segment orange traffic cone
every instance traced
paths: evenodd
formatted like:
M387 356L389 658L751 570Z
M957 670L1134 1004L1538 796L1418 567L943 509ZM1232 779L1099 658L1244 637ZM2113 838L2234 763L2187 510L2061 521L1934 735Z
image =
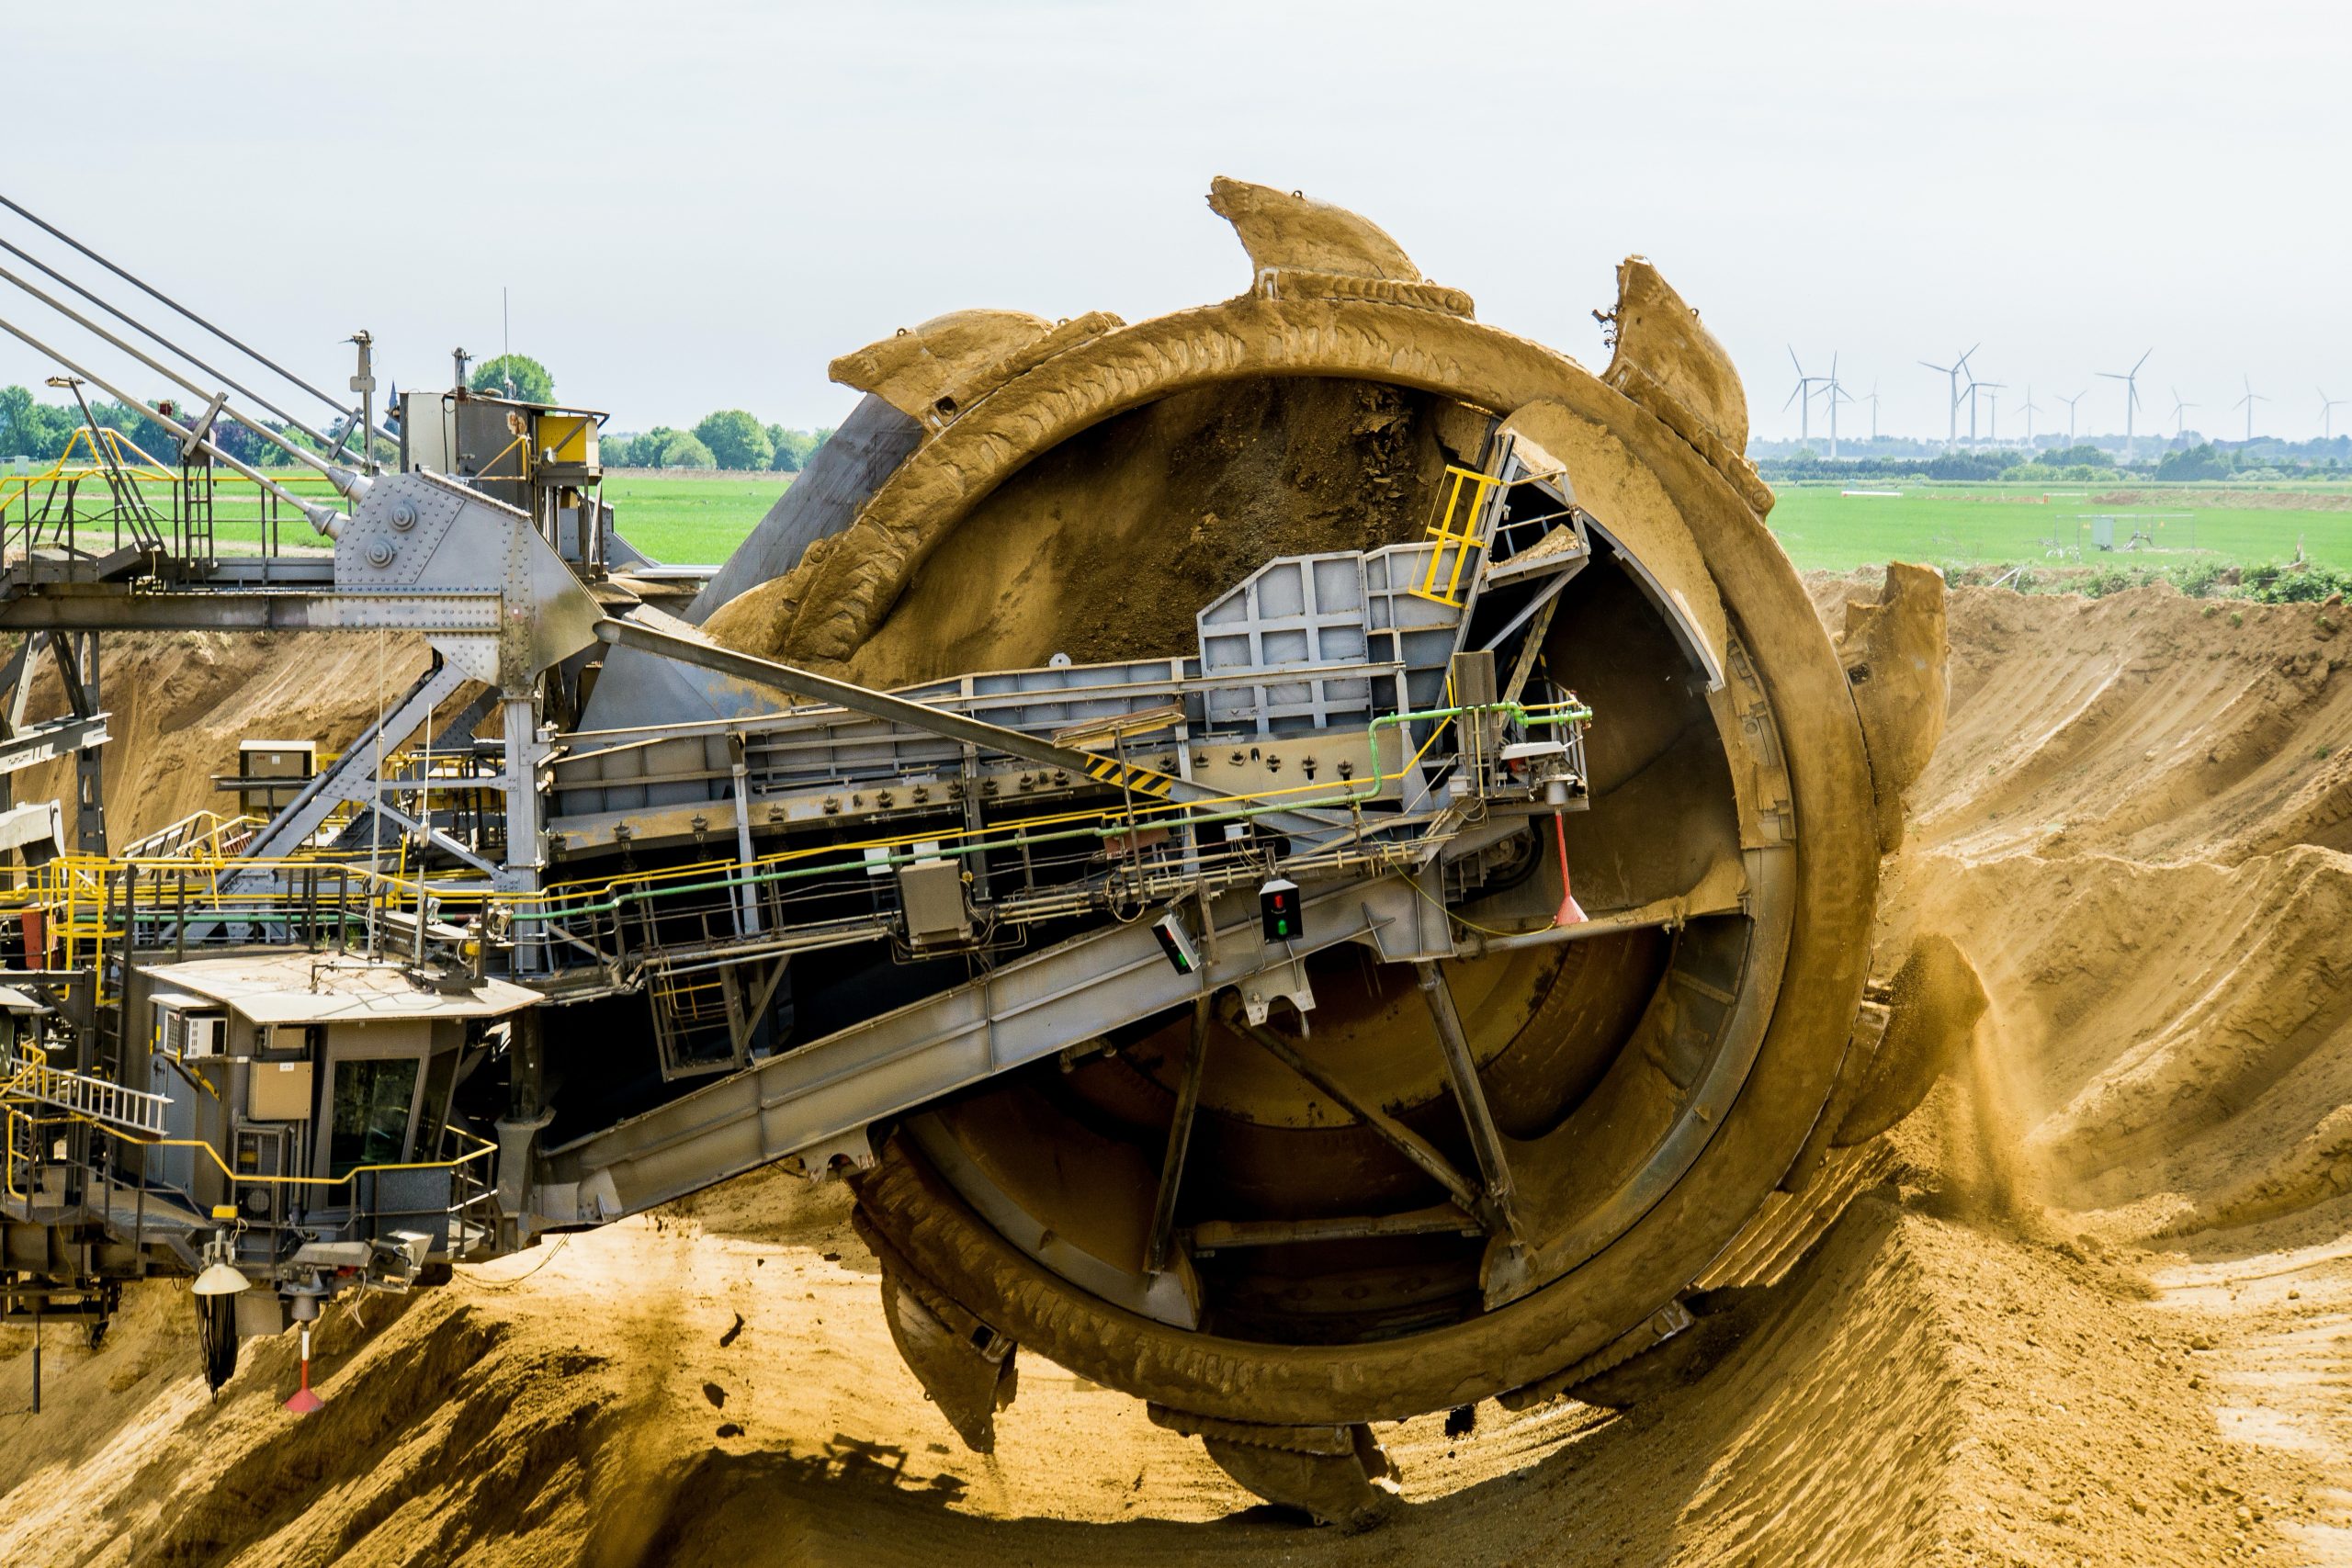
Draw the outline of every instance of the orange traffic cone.
M1555 927L1564 927L1584 922L1588 918L1572 895L1562 814L1555 813L1555 818L1560 873L1563 886L1563 899L1555 919Z
M300 1379L299 1390L284 1403L284 1408L297 1415L306 1415L322 1408L324 1401L310 1387L311 1351L309 1325L305 1323L301 1328L301 1341Z

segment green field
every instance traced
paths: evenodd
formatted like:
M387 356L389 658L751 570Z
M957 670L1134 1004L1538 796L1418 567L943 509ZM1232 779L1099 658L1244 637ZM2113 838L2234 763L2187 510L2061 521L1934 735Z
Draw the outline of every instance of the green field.
M1946 567L2008 564L2165 567L2207 563L2238 566L2292 560L2300 540L2308 558L2321 565L2352 569L2352 498L2342 486L2265 490L2277 507L2216 504L2216 487L2164 487L2143 483L2068 486L2063 489L1994 484L1916 486L1860 481L1849 489L1900 491L1895 496L1847 494L1835 486L1798 485L1780 488L1770 525L1801 569L1842 570L1897 558ZM2116 549L2108 553L2093 547L2091 516L2112 515ZM2154 544L2126 548L2135 530L2149 533ZM2103 500L2122 491L2136 500ZM2242 499L2245 488L2222 500Z
M783 493L791 476L660 478L627 473L612 477L603 485L603 496L616 510L617 528L633 545L662 562L675 564L713 564L724 560ZM214 545L229 553L246 553L261 545L260 501L251 482L231 476L221 479L215 503ZM20 527L27 510L39 510L51 487L30 485L22 473L0 475L0 522ZM324 543L291 508L280 508L276 540L281 547L319 549ZM321 477L300 469L272 471L273 480L302 496L335 503L333 488ZM175 509L175 481L158 476L135 481L166 527ZM104 497L95 478L85 480L85 510ZM80 542L96 548L108 547L109 537L102 528Z
M1899 558L1955 568L2149 569L2180 579L2182 571L2290 561L2299 548L2315 565L2352 571L2352 485L2166 486L2127 480L2055 488L1997 484L1792 484L1779 487L1770 525L1801 570L1845 570ZM625 538L658 560L673 564L714 564L724 560L783 493L789 476L666 477L630 472L607 479L603 491ZM259 538L250 488L223 488L219 542L249 545ZM279 526L283 544L315 547L319 543L299 518L289 516ZM2096 548L2091 519L2111 516L2114 550ZM285 481L305 493L329 498L325 483L309 476L286 475Z
M2300 540L2307 558L2321 565L2352 570L2352 486L2262 487L2275 505L2215 504L2217 500L2241 502L2251 487L2161 486L2140 481L2054 488L1994 484L1904 485L1862 481L1847 489L1898 491L1898 495L1849 495L1836 486L1793 485L1780 488L1770 526L1801 569L1843 570L1901 558L1942 566L2245 566L2293 559ZM782 492L782 485L767 480L628 475L607 479L605 490L625 537L660 560L675 563L714 563L723 559ZM2114 551L2094 547L2091 516L2113 516ZM2132 548L2132 535L2150 534L2154 542Z
M729 478L661 478L632 474L609 477L602 487L603 499L615 509L616 527L633 546L660 561L672 564L714 564L724 560L783 493L790 476Z
M2265 487L2276 505L2215 504L2216 500L2242 501L2247 490L2133 483L2050 488L1993 484L1915 486L1865 482L1848 488L1899 491L1898 495L1849 495L1834 486L1792 485L1779 490L1770 526L1801 569L1843 570L1899 558L1948 567L1977 565L2186 567L2199 563L2241 566L2293 559L2300 540L2307 558L2321 565L2352 570L2352 490L2343 486ZM676 563L721 561L781 494L782 485L765 480L629 475L607 480L605 490L625 537L660 560ZM2113 516L2114 551L2095 547L2091 516ZM2134 532L2146 532L2154 542L2132 547Z

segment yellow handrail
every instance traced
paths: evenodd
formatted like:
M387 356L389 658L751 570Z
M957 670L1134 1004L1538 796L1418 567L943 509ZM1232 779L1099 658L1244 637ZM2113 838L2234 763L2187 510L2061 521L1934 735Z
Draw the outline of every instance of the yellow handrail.
M209 854L137 857L62 855L35 869L0 867L0 910L39 907L51 912L51 932L75 956L84 942L96 942L116 929L117 879L133 869L145 878L137 888L138 908L158 912L184 895L194 911L220 906L251 919L300 908L300 895L289 888L229 895L221 877L253 871L331 873L361 891L361 901L389 908L412 908L420 894L436 903L464 908L503 908L517 920L554 920L621 897L657 896L662 886L723 876L754 875L819 858L845 860L869 850L905 851L922 843L956 844L977 836L1023 834L1091 822L1113 833L1131 818L1156 826L1179 814L1231 806L1261 807L1304 794L1334 795L1331 784L1306 784L1276 789L1229 794L1191 802L1092 807L1023 818L978 829L916 829L843 842L798 847L755 857L747 863L729 857L556 884L537 891L499 891L411 875L403 852L390 871L373 870L363 862L319 854L245 860ZM1402 778L1431 742L1425 739L1419 752L1397 769L1342 787L1351 793Z
M6 478L13 489L0 488L0 513L40 486L105 475L110 467L88 438L87 426L79 426L48 468ZM159 485L175 489L184 484L184 477L108 426L99 427L107 433L106 445L125 479L136 486ZM278 482L295 491L314 490L322 495L334 493L325 480L297 471ZM212 477L213 487L259 486L260 481L226 471ZM72 457L76 445L89 448L87 459L77 464ZM147 468L139 467L123 460L126 450Z
M342 1186L365 1174L423 1170L455 1169L498 1153L498 1145L456 1126L445 1127L447 1131L481 1146L448 1161L388 1162L356 1167L341 1177L286 1176L240 1172L230 1166L212 1145L200 1139L147 1138L77 1113L60 1118L35 1119L14 1107L6 1107L10 1117L25 1119L36 1127L78 1122L95 1127L122 1141L143 1148L185 1147L201 1150L232 1182L278 1185Z
M14 495L0 496L0 511L40 484L107 474L120 468L126 478L151 482L177 482L158 461L111 427L98 426L105 434L104 453L91 436L89 425L77 426L48 469L20 476ZM122 454L126 449L151 467L146 471L126 466ZM88 462L77 467L71 462L77 445L88 448Z

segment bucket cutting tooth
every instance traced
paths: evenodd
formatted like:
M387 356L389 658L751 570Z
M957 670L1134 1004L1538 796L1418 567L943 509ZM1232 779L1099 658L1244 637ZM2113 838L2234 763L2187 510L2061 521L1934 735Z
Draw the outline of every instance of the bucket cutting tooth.
M1207 1455L1237 1483L1268 1502L1306 1512L1319 1521L1353 1533L1376 1527L1401 1506L1396 1468L1366 1423L1317 1426L1274 1426L1232 1421L1199 1416L1154 1403L1147 1405L1150 1420L1168 1429L1201 1438Z
M881 1292L885 1317L894 1344L927 1394L973 1452L993 1453L995 1413L1012 1404L1018 1389L1016 1344L921 1280L898 1255L861 1223L858 1227L882 1264Z

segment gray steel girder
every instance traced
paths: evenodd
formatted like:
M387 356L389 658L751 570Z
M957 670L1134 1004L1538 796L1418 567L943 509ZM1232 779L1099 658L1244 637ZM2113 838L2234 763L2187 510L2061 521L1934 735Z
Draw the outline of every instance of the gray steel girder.
M500 624L500 599L496 592L327 592L286 589L249 590L174 590L130 593L115 589L77 587L55 586L0 601L0 631L56 630L246 631L385 628L446 635L497 635Z
M1423 955L1422 895L1400 876L1329 887L1306 901L1304 939L1283 947L1261 943L1256 894L1243 889L1216 901L1217 933L1200 973L1180 976L1164 956L1148 920L1111 927L1006 964L972 982L865 1021L729 1076L650 1111L547 1152L533 1194L532 1211L547 1227L594 1224L642 1210L845 1134L1118 1027L1131 1024L1342 942L1367 940L1390 962Z
M332 766L316 775L257 836L241 858L263 861L292 855L301 849L336 807L349 799L375 805L374 770L380 751L396 748L465 683L467 674L453 663L444 663L423 673L379 725L371 725L345 749ZM241 871L232 886L243 891L268 886L277 874L277 867L262 866Z
M1152 794L1178 803L1221 802L1230 798L1228 792L1108 759L1016 730L811 671L744 654L696 637L682 637L634 620L607 617L595 622L595 636L617 647L630 647L925 732L1114 784L1122 773ZM1259 820L1282 831L1310 836L1347 827L1348 818L1329 808L1302 807L1263 812Z
M108 740L107 714L102 711L86 717L64 716L26 728L0 741L0 773L10 773L45 762L66 753L101 746Z

